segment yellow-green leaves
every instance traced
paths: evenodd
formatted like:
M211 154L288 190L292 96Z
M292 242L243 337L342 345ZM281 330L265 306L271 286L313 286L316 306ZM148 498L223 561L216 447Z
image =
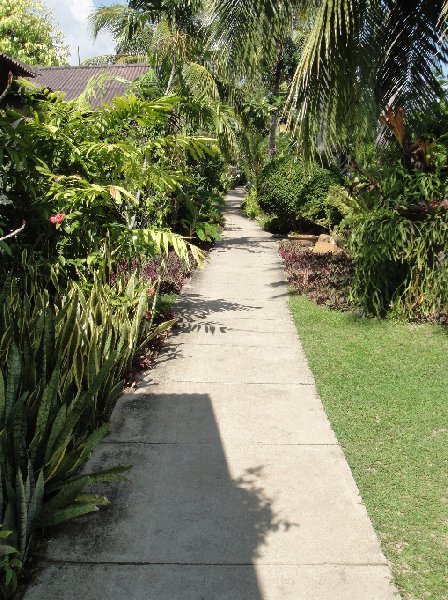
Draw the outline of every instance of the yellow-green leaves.
M132 231L132 240L137 248L146 247L150 254L156 255L167 254L172 247L177 255L189 265L190 259L190 252L196 262L201 266L204 259L204 253L196 246L188 242L181 236L168 231L145 229L136 229Z
M109 191L111 196L116 203L121 206L123 203L123 198L128 202L133 205L138 205L138 199L132 194L122 187L114 185L109 186Z

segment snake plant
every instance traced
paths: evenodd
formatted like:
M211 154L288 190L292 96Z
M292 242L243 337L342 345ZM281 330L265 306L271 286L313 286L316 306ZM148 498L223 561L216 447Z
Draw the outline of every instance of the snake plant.
M87 292L77 283L70 281L64 294L54 300L29 272L21 279L9 277L1 291L0 331L0 520L11 532L11 545L18 548L20 560L26 560L35 528L54 525L95 510L108 502L106 498L86 493L85 488L96 482L121 480L126 466L119 466L92 473L79 472L93 451L107 433L110 413L123 387L125 376L137 351L150 340L172 325L172 321L155 327L146 316L153 301L147 294L148 283L143 284L134 274L126 281L122 278L110 286L96 276Z

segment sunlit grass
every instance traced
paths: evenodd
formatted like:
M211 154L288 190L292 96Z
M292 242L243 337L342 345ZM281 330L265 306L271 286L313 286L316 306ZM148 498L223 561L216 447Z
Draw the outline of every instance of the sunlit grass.
M391 562L395 579L404 599L448 599L448 331L433 325L411 325L371 319L365 319L319 307L305 298L292 295L290 303L298 330L328 416L345 453L387 557Z

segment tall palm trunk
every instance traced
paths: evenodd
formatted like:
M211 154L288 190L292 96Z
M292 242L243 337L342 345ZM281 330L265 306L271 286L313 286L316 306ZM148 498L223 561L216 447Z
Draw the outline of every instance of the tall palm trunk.
M276 110L271 113L270 118L269 136L268 143L268 151L270 156L274 155L276 151L276 144L278 133L279 118L278 111ZM273 82L272 95L275 99L279 93L282 73L283 67L283 62L281 56L282 53L280 51L279 57L275 66L274 80Z
M174 80L174 79L176 72L176 57L174 57L173 62L172 68L170 74L167 86L165 93L166 96L170 93Z
M276 151L276 143L278 131L278 116L276 112L272 112L270 118L269 138L268 141L268 151L270 156L274 155Z

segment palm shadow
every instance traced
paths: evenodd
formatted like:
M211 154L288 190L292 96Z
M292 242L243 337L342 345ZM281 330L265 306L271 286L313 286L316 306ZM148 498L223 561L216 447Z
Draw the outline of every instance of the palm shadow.
M244 304L240 302L234 302L221 298L207 298L199 294L190 293L182 295L179 301L176 305L176 310L178 317L177 330L181 332L204 331L212 334L218 331L221 333L226 333L227 327L210 318L221 313L229 312L238 314L260 309L262 307L256 305Z
M114 411L110 435L97 449L88 464L87 471L125 463L133 464L128 483L104 484L95 491L106 495L112 501L109 508L56 529L46 560L46 565L26 600L50 598L112 600L191 600L195 599L220 600L230 599L263 600L257 577L255 563L262 557L268 536L273 532L286 531L297 524L284 520L265 488L265 465L246 459L244 450L231 452L230 461L223 444L213 408L213 398L208 393L159 393L153 385L154 393L123 396ZM58 576L50 576L56 569Z

